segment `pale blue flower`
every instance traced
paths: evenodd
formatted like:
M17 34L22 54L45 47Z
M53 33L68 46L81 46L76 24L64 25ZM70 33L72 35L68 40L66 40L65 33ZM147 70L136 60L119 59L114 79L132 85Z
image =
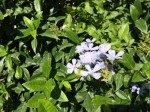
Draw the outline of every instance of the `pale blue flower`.
M97 66L98 64L100 69L105 69L106 68L106 64L103 62L97 62Z
M99 51L101 54L105 54L111 47L112 46L108 43L103 43L105 44L101 44L99 47Z
M86 43L93 43L97 40L94 38L92 40L88 39L86 39Z
M92 69L90 65L85 65L85 67L87 71L82 71L80 72L83 77L85 77L89 75L94 78L97 79L99 79L101 77L101 73L99 72L100 68L99 64L96 64L93 69Z
M131 92L136 92L138 87L136 86L138 85L133 85L131 88Z
M122 51L120 51L116 54L115 50L110 50L109 49L108 54L106 54L108 60L114 61L116 59L121 59L123 54L125 53Z
M95 64L99 57L98 56L96 52L85 52L85 53L79 56L80 60L82 64Z
M76 59L72 59L72 64L70 63L67 64L67 73L69 73L70 74L74 72L75 73L76 73L78 72L78 68L82 65L78 62L77 61Z

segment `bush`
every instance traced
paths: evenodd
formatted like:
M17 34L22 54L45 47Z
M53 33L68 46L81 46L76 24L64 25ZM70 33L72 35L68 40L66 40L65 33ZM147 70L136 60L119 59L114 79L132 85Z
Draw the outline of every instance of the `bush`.
M149 24L149 11L150 3L146 0L137 0L133 1L127 0L86 0L82 1L72 0L57 0L53 1L43 0L2 0L0 3L0 30L1 28L0 37L0 110L6 112L77 112L100 112L133 111L137 112L150 110L149 106L150 98L149 90L150 68ZM102 61L105 67L103 67L96 69L97 63L101 63ZM78 67L74 62L75 58L81 64ZM99 57L95 59L96 55Z

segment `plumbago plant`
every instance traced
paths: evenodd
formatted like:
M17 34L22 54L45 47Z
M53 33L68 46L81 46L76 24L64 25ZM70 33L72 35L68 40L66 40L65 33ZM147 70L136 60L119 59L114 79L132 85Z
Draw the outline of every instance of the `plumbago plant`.
M123 112L132 111L149 111L150 95L149 93L150 89L149 85L150 81L150 69L149 22L150 17L149 15L150 3L146 0L137 0L133 1L127 0L86 0L82 1L70 0L59 0L55 1L41 0L1 0L0 3L0 71L0 111L3 112L102 112L114 112L119 111Z

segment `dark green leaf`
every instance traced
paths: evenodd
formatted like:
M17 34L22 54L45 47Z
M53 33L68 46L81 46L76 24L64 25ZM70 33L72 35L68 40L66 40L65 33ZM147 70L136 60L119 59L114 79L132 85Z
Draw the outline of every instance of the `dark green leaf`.
M137 8L138 7L133 6L135 5L130 5L130 10L131 18L135 21L139 18L140 14Z
M141 15L142 12L142 6L140 0L135 0L134 3L134 5L138 10Z
M125 66L126 67L129 69L134 69L135 65L135 61L133 60L133 56L130 54L124 54L123 59L122 58L123 63Z
M47 37L58 40L59 39L56 33L52 31L50 31L50 29L47 30L43 33L39 35L46 37Z
M47 77L47 79L50 75L51 67L51 54L47 52L45 52L43 56L43 59L41 60L42 74L42 75Z
M69 39L73 42L77 44L81 43L80 42L79 38L76 33L70 30L71 31L66 31L66 34Z
M116 74L115 77L116 90L116 91L120 89L122 87L123 83L123 75L121 74Z

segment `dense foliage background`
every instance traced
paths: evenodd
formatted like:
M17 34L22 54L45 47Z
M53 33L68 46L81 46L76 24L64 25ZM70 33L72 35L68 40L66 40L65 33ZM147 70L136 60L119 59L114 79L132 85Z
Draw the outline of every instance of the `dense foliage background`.
M4 112L71 112L125 112L129 111L142 112L150 111L149 105L150 101L149 85L150 79L150 34L149 30L150 14L150 0L86 0L81 1L77 0L1 0L0 3L0 111ZM75 47L88 38L92 39L96 37L96 44L111 43L113 49L119 51L121 50L125 52L122 59L115 62L115 74L108 81L109 72L105 72L104 77L107 81L97 80L93 79L85 81L81 81L79 76L75 74L67 74L66 69L66 64L70 62L74 58L79 57L75 52ZM134 83L140 88L145 87L144 91L140 94L132 93L131 88Z

